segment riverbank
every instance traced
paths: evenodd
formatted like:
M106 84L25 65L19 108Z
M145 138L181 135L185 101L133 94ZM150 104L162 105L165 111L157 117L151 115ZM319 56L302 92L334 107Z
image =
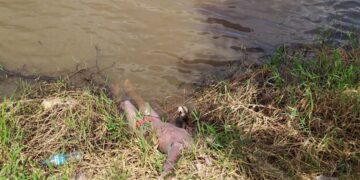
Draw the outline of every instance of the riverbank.
M289 178L312 179L317 176L323 175L347 179L359 177L360 142L360 50L357 46L332 48L320 45L316 46L281 47L274 55L269 63L260 67L248 68L237 72L229 80L218 82L202 88L193 96L192 125L194 130L195 144L191 151L184 154L177 166L173 177L184 178L217 179L221 178L246 179L285 179ZM24 86L18 98L5 100L1 103L0 122L0 176L17 177L24 179L47 177L68 177L85 176L100 179L106 177L119 178L156 178L160 173L165 156L156 150L154 143L137 137L128 130L124 122L124 115L118 111L114 103L102 89L92 88L74 88L63 82L59 81L52 83L40 83L35 86ZM58 152L71 152L76 150L85 154L82 160L57 167L43 168L39 162Z

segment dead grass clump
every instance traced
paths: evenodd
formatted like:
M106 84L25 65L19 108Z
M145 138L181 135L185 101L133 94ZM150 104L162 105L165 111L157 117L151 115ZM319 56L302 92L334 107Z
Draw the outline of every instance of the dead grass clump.
M123 136L131 136L127 132L122 124L122 120L116 108L106 96L94 96L90 91L78 90L72 90L68 88L62 83L57 83L49 84L45 83L36 86L36 88L25 91L21 99L17 101L6 101L1 104L3 117L8 119L3 119L5 126L1 129L12 136L7 137L10 144L16 142L19 146L19 163L24 167L24 176L38 172L40 176L48 174L55 174L60 173L66 176L75 175L75 172L90 169L97 175L101 169L96 168L98 165L103 166L111 155L104 152L121 145L116 141L120 138L124 141ZM56 169L50 169L41 167L39 162L48 158L52 155L63 152L68 153L74 151L79 151L85 154L84 160L76 166L69 167L64 173L64 168ZM123 131L120 137L115 136L110 132L115 131ZM1 146L1 150L5 150L6 142ZM13 124L16 128L8 128ZM3 156L7 156L5 151Z

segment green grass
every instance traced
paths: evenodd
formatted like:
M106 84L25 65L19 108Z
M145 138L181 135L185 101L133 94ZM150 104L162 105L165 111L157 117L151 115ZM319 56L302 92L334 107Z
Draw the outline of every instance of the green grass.
M310 50L305 48L297 51L289 57L286 49L280 48L275 56L267 67L271 71L272 77L268 80L274 80L277 89L281 89L285 88L291 102L285 102L281 101L277 104L286 103L294 111L299 112L300 123L304 130L310 131L308 124L315 119L314 115L321 107L316 105L323 103L329 103L332 99L337 102L331 102L345 107L350 107L345 104L349 102L355 101L355 104L351 104L349 113L356 114L358 107L358 89L360 86L360 69L359 48L353 47L351 51L347 52L342 48L330 49L326 47L316 49L316 57L307 58L305 53ZM337 111L331 113L344 113L347 109L338 109L341 107L336 107ZM325 116L337 114L324 114L319 112L319 118L328 118ZM354 96L345 93L351 91ZM302 108L298 106L302 103Z
M352 88L357 86L359 81L360 63L359 57L355 54L348 53L342 48L331 49L325 48L316 50L316 59L305 57L307 52L312 50L308 48L301 49L293 54L289 55L285 48L279 48L268 67L272 72L273 79L275 79L277 85L281 86L283 82L291 83L301 87L336 89ZM353 49L353 51L358 51L358 49ZM291 56L291 59L286 57Z

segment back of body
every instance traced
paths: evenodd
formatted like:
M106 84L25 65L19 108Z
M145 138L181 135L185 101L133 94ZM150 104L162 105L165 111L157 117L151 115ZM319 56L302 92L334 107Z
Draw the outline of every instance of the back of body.
M184 129L178 127L172 124L161 121L159 114L152 109L149 103L145 102L140 95L137 94L129 80L126 80L124 84L124 88L126 92L136 103L139 108L139 110L128 100L120 102L120 109L124 111L130 128L136 131L142 128L150 126L148 130L154 132L158 141L159 149L161 152L167 154L167 159L164 165L164 170L161 177L163 177L170 173L173 169L183 150L188 149L193 142L191 135ZM119 85L114 85L116 86L112 86L112 93L115 98L119 98ZM139 119L139 112L141 117L143 117Z

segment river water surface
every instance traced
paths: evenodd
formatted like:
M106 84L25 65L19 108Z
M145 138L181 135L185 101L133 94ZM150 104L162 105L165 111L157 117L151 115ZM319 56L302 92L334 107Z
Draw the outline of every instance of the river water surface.
M25 74L55 76L71 74L82 68L95 67L110 81L122 81L127 78L131 79L138 87L145 96L160 98L182 94L187 84L192 84L205 75L211 74L224 68L228 61L245 60L249 62L256 61L258 57L271 53L277 45L285 43L310 43L315 39L319 28L326 28L334 30L339 38L344 35L353 27L358 27L360 23L360 0L243 0L188 0L184 1L152 0L66 0L56 1L34 0L0 0L0 64L10 70L19 71ZM14 87L2 79L0 83L0 91L5 91Z

